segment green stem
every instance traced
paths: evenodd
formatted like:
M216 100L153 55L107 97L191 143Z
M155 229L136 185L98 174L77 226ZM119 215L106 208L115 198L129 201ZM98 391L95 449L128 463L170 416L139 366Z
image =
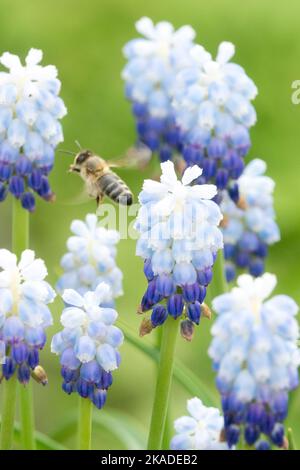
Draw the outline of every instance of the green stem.
M12 376L9 380L4 382L3 387L3 396L2 415L1 424L0 447L1 450L10 450L12 447L14 424L15 412L16 404L17 384L17 380L15 376Z
M291 428L288 428L287 433L287 437L289 446L288 450L296 450L296 447L293 435L293 433Z
M161 450L167 412L172 379L175 348L179 322L170 317L169 317L163 326L163 332L158 374L153 409L148 444L148 450Z
M213 279L211 284L208 289L208 292L210 292L210 297L212 301L216 296L217 296L227 292L228 290L228 285L226 281L225 274L224 261L224 257L223 250L219 250L217 256L213 269Z
M21 385L20 388L20 412L21 432L21 436L23 448L27 450L34 450L36 446L35 447L34 426L34 415L33 406L32 387L30 383L25 386Z
M92 423L92 410L93 404L89 399L85 398L80 398L79 414L78 433L78 446L79 450L91 450L91 445Z
M35 449L34 426L34 418L32 392L31 385L29 384L25 387L20 384L20 407L21 429L21 438L24 449L29 450ZM29 212L23 209L19 201L14 198L13 203L12 234L12 251L20 258L22 252L29 247Z

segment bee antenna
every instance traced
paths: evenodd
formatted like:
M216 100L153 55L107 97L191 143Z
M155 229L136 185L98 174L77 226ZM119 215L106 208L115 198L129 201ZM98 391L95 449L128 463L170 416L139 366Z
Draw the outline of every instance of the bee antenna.
M82 147L78 140L75 140L75 143L79 149L80 151L82 148Z
M67 154L75 156L76 154L76 152L71 152L73 151L59 149L58 152Z

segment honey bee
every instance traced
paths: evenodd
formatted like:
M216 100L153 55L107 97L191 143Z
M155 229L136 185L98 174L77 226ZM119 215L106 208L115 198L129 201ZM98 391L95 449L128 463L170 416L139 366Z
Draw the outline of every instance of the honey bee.
M131 205L133 201L133 195L131 191L124 181L114 172L110 168L116 165L111 164L99 156L88 150L81 150L75 157L73 164L70 167L70 172L79 173L81 177L85 182L88 195L96 199L98 206L105 195L107 196L115 202L124 205Z

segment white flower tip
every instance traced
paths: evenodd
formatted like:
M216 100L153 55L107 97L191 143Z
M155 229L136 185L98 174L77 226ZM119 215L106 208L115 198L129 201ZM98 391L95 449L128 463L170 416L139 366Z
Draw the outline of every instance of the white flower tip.
M4 52L0 58L0 63L9 69L16 67L21 67L21 63L19 57L16 55L12 54L8 52Z
M194 165L194 166L186 168L182 178L182 184L184 185L188 185L193 181L198 178L202 174L202 170L198 165Z
M77 306L79 307L83 305L83 300L81 296L73 289L65 289L62 295L62 299L63 299L65 303L70 305Z
M42 51L38 49L32 48L29 51L27 56L25 60L27 66L34 66L41 62L43 55Z
M141 34L142 34L146 36L150 36L153 31L154 26L152 20L148 17L141 17L135 24L136 30Z
M235 46L230 42L225 41L221 43L220 44L218 50L216 61L221 64L224 64L230 61L230 60L233 56L235 52Z

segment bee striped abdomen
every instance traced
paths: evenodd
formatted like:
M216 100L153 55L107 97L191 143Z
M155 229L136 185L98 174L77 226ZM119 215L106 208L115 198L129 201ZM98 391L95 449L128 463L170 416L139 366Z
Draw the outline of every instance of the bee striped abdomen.
M133 197L131 192L127 185L113 172L109 172L101 177L98 181L98 183L103 193L114 201L120 204L127 205L131 205L133 201Z

